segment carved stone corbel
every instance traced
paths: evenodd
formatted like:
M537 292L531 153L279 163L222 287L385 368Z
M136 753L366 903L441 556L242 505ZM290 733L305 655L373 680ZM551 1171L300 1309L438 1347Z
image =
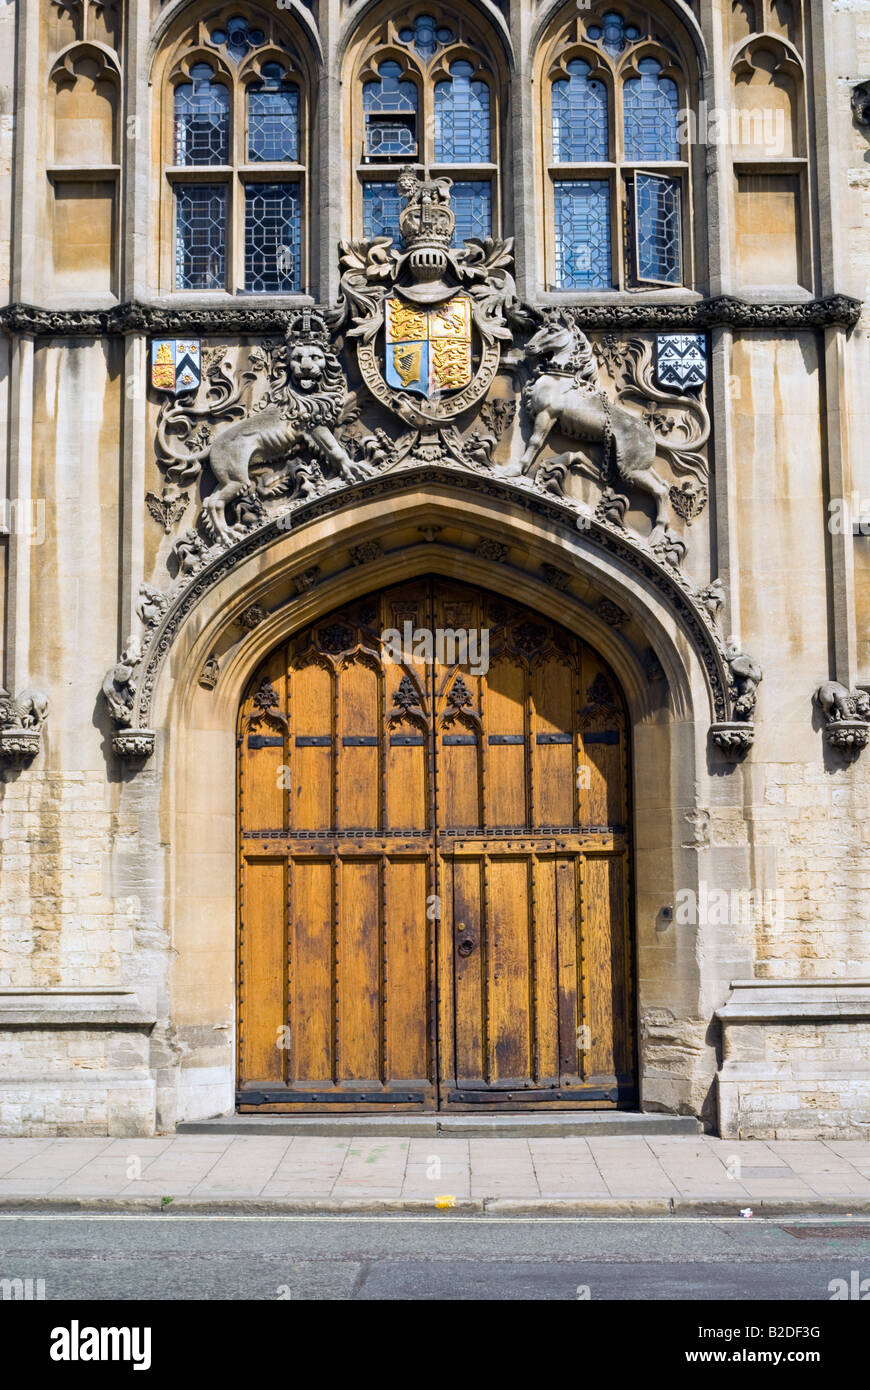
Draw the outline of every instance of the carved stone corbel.
M754 723L743 721L723 721L710 725L710 740L729 760L736 761L742 759L753 745L755 728Z
M812 699L825 721L824 736L829 745L837 750L847 762L853 762L870 741L870 693L860 688L851 689L836 681L826 681L816 691Z
M156 735L154 730L146 729L127 729L116 732L112 737L112 749L116 755L127 761L136 761L148 759L154 752Z
M41 737L48 713L48 697L42 692L33 688L26 688L17 697L13 697L0 686L0 762L17 767L31 762L38 752L41 744Z

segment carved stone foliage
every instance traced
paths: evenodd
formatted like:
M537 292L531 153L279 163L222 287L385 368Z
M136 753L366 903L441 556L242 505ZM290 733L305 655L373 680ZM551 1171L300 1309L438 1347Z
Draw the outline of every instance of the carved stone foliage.
M815 693L813 699L825 722L824 735L827 742L841 754L845 761L852 762L870 740L870 694L861 688L851 689L836 681L829 681L822 684Z
M218 308L152 305L129 301L106 310L47 309L20 302L0 306L0 330L8 334L50 338L54 337L123 335L127 333L197 335L282 335L286 327L286 310L273 306L241 304ZM702 331L721 326L772 331L834 327L853 328L860 318L861 302L844 294L794 303L776 299L768 302L746 301L730 295L689 303L590 304L571 308L576 323L586 330L607 330L619 333L643 331Z
M150 513L162 527L165 534L169 534L185 512L189 501L189 493L166 486L159 498L153 491L146 494L146 504Z
M16 765L29 762L39 750L42 732L48 715L48 697L40 690L33 688L25 688L16 696L12 696L0 685L0 762Z

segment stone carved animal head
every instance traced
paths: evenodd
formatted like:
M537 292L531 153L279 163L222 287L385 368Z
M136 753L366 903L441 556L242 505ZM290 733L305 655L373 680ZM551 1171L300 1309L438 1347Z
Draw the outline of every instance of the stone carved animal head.
M317 389L328 372L328 354L318 343L304 342L293 345L290 349L288 359L288 373L293 383L299 390L307 392Z

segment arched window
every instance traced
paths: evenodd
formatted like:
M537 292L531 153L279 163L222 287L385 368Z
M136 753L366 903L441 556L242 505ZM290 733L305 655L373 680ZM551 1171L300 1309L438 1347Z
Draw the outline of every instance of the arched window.
M625 130L625 158L631 160L675 161L680 159L679 140L679 111L678 90L675 82L662 76L661 64L651 57L638 62L640 76L626 79L623 90Z
M223 165L229 163L230 107L229 91L223 82L215 80L214 68L207 63L196 63L190 69L191 81L179 83L174 92L174 164L179 165Z
M488 162L490 158L490 110L489 87L485 81L472 81L473 65L465 60L458 60L449 65L450 79L437 82L434 87L434 154L436 162L453 163Z
M398 237L398 216L403 204L396 187L397 168L409 163L426 167L432 176L445 175L453 179L452 204L456 216L455 245L470 237L490 236L498 220L498 126L496 66L482 35L466 27L466 21L454 13L432 7L381 17L352 44L347 60L353 76L351 118L355 131L352 199L354 223L366 239L382 234Z
M162 193L164 242L170 248L160 280L174 290L220 290L239 293L299 293L305 288L305 212L307 201L307 157L306 82L303 62L290 38L270 16L243 15L234 9L210 14L188 26L166 58L164 70L167 91Z
M613 10L587 21L561 20L541 47L541 124L546 163L543 191L546 284L550 289L591 291L685 284L688 280L686 229L689 211L689 121L684 117L690 91L685 68L663 44L658 28L641 15Z

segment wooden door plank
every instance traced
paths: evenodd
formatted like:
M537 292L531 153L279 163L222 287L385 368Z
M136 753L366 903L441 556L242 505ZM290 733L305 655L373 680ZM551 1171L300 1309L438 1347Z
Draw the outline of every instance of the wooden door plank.
M292 1084L332 1083L334 1063L334 1006L335 992L333 866L331 858L294 858L290 868L291 913L288 1016L291 1043L288 1058L288 1081Z
M380 759L383 734L380 715L379 675L365 659L350 660L339 672L338 683L336 756L338 764L338 804L337 827L339 832L357 829L378 829L381 825L380 795L381 787L381 768Z
M336 995L339 1080L381 1080L381 1046L382 1010L380 865L378 859L338 858Z
M292 830L330 830L333 824L334 732L334 680L330 666L311 658L291 667L289 675L290 763L291 797L289 811L289 824Z
M286 1023L285 1004L286 963L285 954L286 886L285 864L282 859L243 865L242 898L244 909L244 928L240 939L239 970L242 1021L239 1031L239 1065L241 1078L267 1081L282 1081L284 1076L283 1029Z
M528 760L529 754L525 714L526 702L527 671L515 657L493 660L486 677L484 703L486 778L485 823L487 827L525 827L528 815Z
M559 1082L559 981L557 943L556 857L534 855L531 861L533 880L533 895L530 925L533 949L532 1006L535 1030L534 1080L538 1086L557 1086Z
M489 999L489 1064L491 1077L503 1083L519 1084L532 1077L531 981L532 975L530 916L531 912L530 871L528 857L512 857L497 855L489 863L485 932Z
M384 858L384 972L383 989L385 1081L399 1084L406 1081L433 1082L429 989L430 922L426 914L428 891L431 875L430 855L419 855L412 859Z
M442 935L444 950L451 961L455 999L455 1076L458 1085L473 1083L483 1084L487 1075L487 1026L485 992L486 968L486 937L483 928L483 860L479 857L451 864L452 901L451 906L452 932Z

